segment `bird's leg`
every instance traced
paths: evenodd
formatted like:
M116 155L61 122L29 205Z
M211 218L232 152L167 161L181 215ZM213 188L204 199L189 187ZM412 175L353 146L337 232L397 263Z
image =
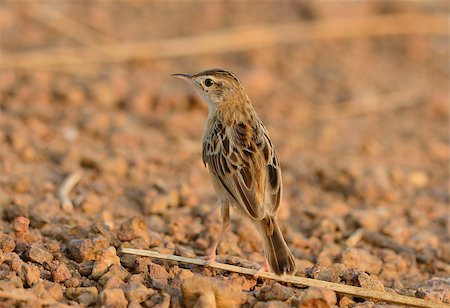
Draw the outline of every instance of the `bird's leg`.
M229 204L227 201L223 202L222 203L221 209L222 219L222 229L219 235L214 242L211 248L211 250L208 256L207 262L208 264L214 262L216 258L216 253L217 247L223 236L225 232L229 229L230 225L230 215Z

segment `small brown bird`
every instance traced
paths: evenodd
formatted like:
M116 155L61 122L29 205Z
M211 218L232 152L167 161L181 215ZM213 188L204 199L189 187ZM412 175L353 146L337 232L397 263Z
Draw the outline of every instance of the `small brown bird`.
M208 261L214 261L217 247L223 234L228 228L230 224L230 205L252 221L261 235L263 240L266 263L274 273L280 275L285 273L290 274L295 271L295 263L294 258L283 237L276 217L280 204L282 192L282 182L280 165L275 151L267 131L251 103L241 83L235 74L221 69L210 69L194 75L180 74L172 75L192 83L208 104L209 112L203 135L203 148L202 155L204 164L208 167L216 191L222 205L222 216L223 222L222 231L218 239L214 243Z

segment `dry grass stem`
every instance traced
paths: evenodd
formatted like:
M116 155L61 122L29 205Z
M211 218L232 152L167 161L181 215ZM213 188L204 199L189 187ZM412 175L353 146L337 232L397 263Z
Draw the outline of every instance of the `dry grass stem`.
M69 195L71 191L81 179L81 172L75 172L71 174L64 180L64 181L61 187L58 192L59 197L61 202L61 206L64 211L72 211L73 209L73 204L69 196Z
M362 298L405 305L410 306L435 308L450 307L450 305L434 303L426 300L397 294L371 290L367 289L324 281L289 275L278 276L272 273L266 272L259 272L257 276L264 278L280 281L282 282L311 287L319 287L329 289L341 294L345 294ZM208 264L205 260L194 258L187 258L179 256L158 253L154 251L125 248L121 252L130 254L174 261L205 266L227 271L235 272L248 275L253 275L257 273L257 270L244 268L236 266L215 262Z
M406 35L428 35L449 36L447 16L436 16L421 14L394 14L385 16L331 19L327 19L310 22L303 22L235 27L194 36L123 44L93 45L81 48L72 47L58 48L30 52L10 53L4 53L0 59L0 68L7 69L42 67L57 65L77 65L91 63L115 63L136 60L148 60L173 57L192 56L207 54L220 54L251 50L304 41L345 39L369 37Z

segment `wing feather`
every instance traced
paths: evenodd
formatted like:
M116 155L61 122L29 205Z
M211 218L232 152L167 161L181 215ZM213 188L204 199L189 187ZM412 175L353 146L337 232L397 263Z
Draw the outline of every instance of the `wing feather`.
M262 218L267 212L275 213L279 206L281 197L281 173L279 163L265 128L260 122L254 127L248 124L240 123L231 128L227 129L216 119L210 132L204 139L202 155L204 163L207 165L220 192L224 193L228 199L235 201L248 215L257 220Z

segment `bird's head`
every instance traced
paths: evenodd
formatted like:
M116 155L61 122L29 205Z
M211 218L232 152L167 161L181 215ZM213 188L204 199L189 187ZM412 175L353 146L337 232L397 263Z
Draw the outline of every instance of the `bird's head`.
M221 69L210 69L193 75L183 74L173 74L172 76L185 80L193 84L196 89L207 102L210 110L211 111L215 110L221 104L225 102L240 102L238 101L248 102L248 98L242 85L236 75L228 71Z

